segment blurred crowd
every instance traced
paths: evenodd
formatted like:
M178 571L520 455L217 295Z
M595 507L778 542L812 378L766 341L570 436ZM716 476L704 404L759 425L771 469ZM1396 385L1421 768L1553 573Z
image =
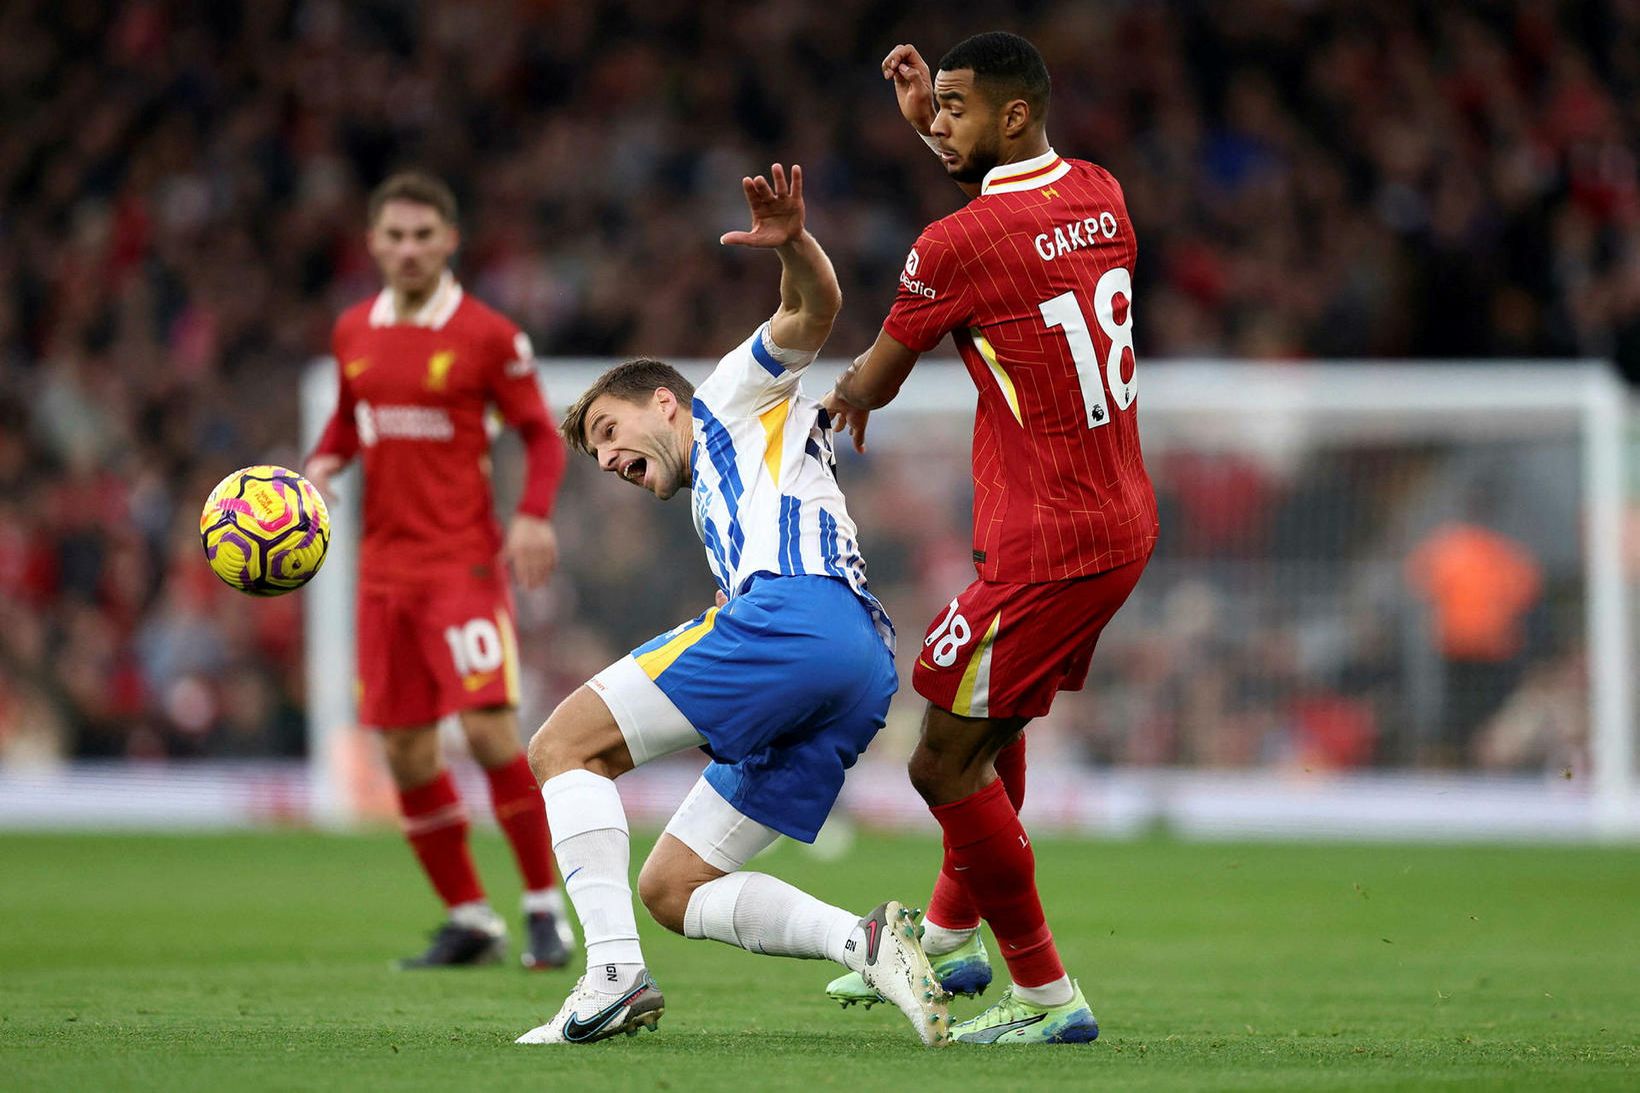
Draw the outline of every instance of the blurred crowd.
M461 279L528 329L543 355L716 356L775 304L767 256L726 252L715 239L745 218L737 180L775 160L805 164L813 228L836 260L847 303L830 351L848 355L868 345L915 233L961 199L899 117L876 64L896 41L917 42L931 62L968 32L1006 26L1036 40L1055 78L1049 132L1058 151L1103 162L1124 184L1141 246L1136 286L1140 356L1321 357L1602 356L1640 380L1640 5L1633 1L1380 4L1285 0L1182 2L765 3L340 0L13 0L0 6L0 759L292 755L303 749L299 597L253 603L216 584L199 559L194 509L226 471L256 461L297 465L297 382L339 310L377 286L363 246L363 195L392 168L415 163L449 178L463 203ZM1283 626L1189 642L1190 619L1235 613L1235 581L1201 583L1199 560L1272 542L1303 481L1274 490L1253 470L1161 458L1152 466L1171 518L1133 619L1185 618L1169 676L1160 645L1114 636L1099 676L1123 701L1066 707L1094 725L1072 745L1091 759L1263 763L1279 750L1257 726L1192 745L1189 709L1216 685L1255 723L1303 651ZM659 567L651 543L695 551L685 524L581 495L572 478L566 511L633 523L626 554L572 546L554 591L530 605L540 701L630 640L685 618L633 578ZM938 472L874 467L856 504L879 587L910 632L965 579L966 468L960 448ZM1379 617L1339 619L1356 637L1307 714L1343 766L1411 756L1349 702L1384 692L1422 694ZM1565 683L1578 651L1557 646L1551 659L1518 666L1489 709ZM1254 533L1219 498L1269 494ZM1264 667L1212 683L1226 663L1251 658ZM1530 609L1554 611L1552 572Z

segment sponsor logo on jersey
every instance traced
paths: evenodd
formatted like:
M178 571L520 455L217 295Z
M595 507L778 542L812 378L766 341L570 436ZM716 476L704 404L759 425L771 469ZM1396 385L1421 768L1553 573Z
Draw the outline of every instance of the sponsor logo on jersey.
M504 374L510 378L524 378L534 371L534 354L531 341L525 333L520 332L515 335L513 344L515 352L515 357L504 365Z
M937 292L933 287L911 277L903 270L899 278L900 287L903 291L930 299L937 299Z
M930 299L936 298L936 289L915 278L920 267L920 257L916 249L912 247L907 256L904 267L899 277L899 283L905 291Z
M427 440L447 442L455 437L455 424L446 410L436 407L408 406L375 406L362 400L355 406L355 418L361 442L368 447L383 439Z

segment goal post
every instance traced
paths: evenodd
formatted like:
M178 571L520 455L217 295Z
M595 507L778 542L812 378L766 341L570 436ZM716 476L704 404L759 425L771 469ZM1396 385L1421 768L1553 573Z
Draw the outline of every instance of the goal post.
M1090 767L1130 814L1189 829L1190 787L1305 784L1297 797L1268 802L1269 831L1304 833L1292 803L1329 775L1338 793L1362 792L1361 811L1382 807L1382 779L1406 776L1445 795L1503 785L1541 801L1569 837L1640 837L1634 733L1633 577L1624 553L1631 413L1622 383L1600 362L1481 362L1433 363L1146 361L1138 378L1143 445L1164 502L1162 544L1136 595L1103 639L1087 692L1065 696L1031 743ZM840 467L878 592L880 572L900 628L901 662L959 570L966 556L967 452L975 390L959 362L921 362L892 408L872 416L870 455L839 451ZM1410 576L1417 547L1479 497L1493 508L1501 539L1518 543L1540 574L1541 592L1518 615L1531 654L1494 670L1449 658ZM357 530L355 482L343 477L329 561L305 598L310 739L315 821L346 825L355 816L354 791L340 745L353 726L353 615ZM598 603L626 602L578 588L578 566L600 564L590 540L561 530L565 594L551 633L601 649L625 649L629 611L598 615ZM584 516L610 506L675 544L686 517L653 516L587 470L567 477L560 512ZM1459 721L1465 733L1529 733L1534 718L1563 724L1564 759L1475 761L1474 738L1443 741ZM611 361L545 359L542 380L554 411L562 411ZM334 365L315 361L302 387L304 451L334 406ZM883 748L896 756L920 701L902 686ZM1533 829L1477 806L1474 837L1530 837ZM683 546L655 563L674 584L698 577ZM1160 696L1145 691L1158 660L1193 656L1192 668L1170 663ZM819 361L804 388L823 392L844 362ZM560 696L543 683L524 719L531 723ZM713 362L685 361L679 367L698 380Z

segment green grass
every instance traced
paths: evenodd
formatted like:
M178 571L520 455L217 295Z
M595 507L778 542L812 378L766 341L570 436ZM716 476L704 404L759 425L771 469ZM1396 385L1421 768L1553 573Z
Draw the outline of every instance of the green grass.
M389 972L389 959L414 949L439 914L397 838L278 834L235 836L0 836L0 1086L9 1089L531 1088L578 1089L1006 1089L1637 1088L1640 1075L1640 854L1628 849L1121 843L1043 840L1036 845L1045 898L1067 963L1080 978L1106 1031L1091 1047L921 1050L892 1009L839 1011L821 996L830 965L763 958L645 928L646 952L670 1003L659 1033L579 1049L515 1048L510 1039L553 1013L575 976L505 967L412 975ZM936 861L932 840L868 837L838 862L784 844L757 865L860 910L890 895L920 904ZM480 837L476 849L498 905L512 908L518 888L501 842Z

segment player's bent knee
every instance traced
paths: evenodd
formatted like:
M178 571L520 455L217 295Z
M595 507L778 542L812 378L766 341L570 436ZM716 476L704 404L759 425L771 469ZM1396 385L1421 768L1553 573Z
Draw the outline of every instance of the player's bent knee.
M442 772L442 761L434 727L429 726L383 732L381 736L386 762L395 785L400 790L414 789L433 781Z
M694 886L685 878L661 864L652 856L640 871L638 882L639 899L657 923L672 932L683 934L686 911Z
M540 783L571 770L585 770L612 779L632 769L632 758L623 736L608 709L588 688L583 686L562 701L531 739L527 753L532 772Z
M982 756L970 756L950 751L941 751L919 744L908 761L907 768L908 777L913 787L929 806L949 803L966 797L985 786L990 765Z
M936 804L947 790L950 779L949 773L944 770L938 756L918 748L908 760L907 771L910 783L927 804Z
M532 736L526 747L526 756L532 771L538 783L543 783L556 773L550 769L556 759L553 753L553 745L549 738L548 725L544 723Z
M599 768L585 743L570 730L550 719L531 738L528 753L530 766L537 781L544 784L548 779L571 770L586 769L610 778L614 775Z

